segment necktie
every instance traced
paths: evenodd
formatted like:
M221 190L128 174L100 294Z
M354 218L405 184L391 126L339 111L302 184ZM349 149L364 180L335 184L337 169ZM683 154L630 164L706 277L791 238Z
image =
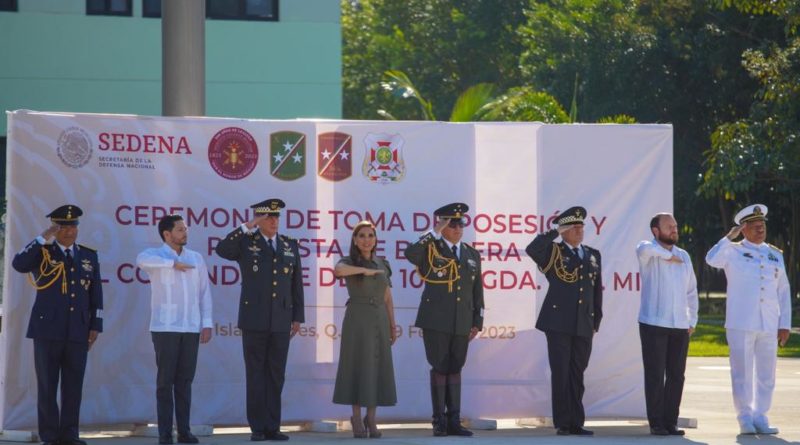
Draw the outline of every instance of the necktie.
M271 238L267 240L269 250L273 255L275 252L275 251L272 240Z
M453 245L452 247L452 251L454 256L456 259L456 261L459 261L458 250L456 245Z
M579 258L580 258L579 248L575 247L573 249L574 254Z
M65 254L66 260L70 262L72 261L71 248L67 248L66 250L65 248Z

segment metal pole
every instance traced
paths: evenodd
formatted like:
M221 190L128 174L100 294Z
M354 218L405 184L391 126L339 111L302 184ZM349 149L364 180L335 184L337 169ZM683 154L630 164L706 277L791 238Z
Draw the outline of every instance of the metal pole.
M167 116L205 116L205 0L168 0L162 2L162 115Z

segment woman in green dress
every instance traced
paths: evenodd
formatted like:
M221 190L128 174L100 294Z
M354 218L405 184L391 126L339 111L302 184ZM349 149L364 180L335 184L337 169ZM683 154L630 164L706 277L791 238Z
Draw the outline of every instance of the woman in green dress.
M353 229L349 256L342 258L335 267L335 276L345 278L349 297L342 327L341 348L333 399L333 403L353 406L351 420L354 437L360 438L369 437L376 438L382 435L377 428L375 418L377 406L393 406L397 402L391 348L396 339L394 314L391 290L391 270L386 260L375 255L377 239L374 225L368 221L361 221ZM368 408L362 423L361 413L361 406Z

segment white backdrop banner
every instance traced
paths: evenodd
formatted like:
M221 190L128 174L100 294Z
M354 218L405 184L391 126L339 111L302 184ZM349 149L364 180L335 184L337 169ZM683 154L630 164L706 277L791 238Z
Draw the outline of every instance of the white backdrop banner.
M189 227L189 247L205 255L213 285L214 325L212 342L201 345L192 406L192 423L246 424L243 363L240 334L236 326L240 281L237 265L213 254L217 241L252 216L248 205L276 196L287 202L279 231L299 240L304 273L306 324L291 342L282 412L285 421L349 417L351 408L331 404L347 289L332 276L335 262L348 251L352 226L366 218L378 225L379 252L390 260L397 322L402 332L393 349L399 399L397 406L381 410L381 418L430 419L430 402L427 365L419 329L412 327L423 283L403 256L404 247L433 225L433 210L451 201L467 202L471 208L464 238L482 252L486 303L485 328L471 345L464 373L464 417L518 418L550 415L550 379L544 335L533 327L548 283L523 251L536 234L549 228L552 217L573 204L588 208L585 242L603 252L604 319L594 344L586 380L585 400L588 417L644 416L643 380L637 322L639 299L638 267L634 252L636 242L649 237L648 221L655 212L672 210L672 128L668 125L562 125L482 123L322 121L273 121L20 112L8 113L7 217L3 330L0 336L0 427L12 430L36 426L36 390L31 343L24 335L35 293L23 275L10 268L12 256L50 224L44 215L61 204L72 203L84 208L78 241L99 251L105 299L104 332L89 354L81 415L83 424L155 422L155 359L149 331L150 298L146 274L134 266L138 251L161 244L156 227L160 216L181 213Z

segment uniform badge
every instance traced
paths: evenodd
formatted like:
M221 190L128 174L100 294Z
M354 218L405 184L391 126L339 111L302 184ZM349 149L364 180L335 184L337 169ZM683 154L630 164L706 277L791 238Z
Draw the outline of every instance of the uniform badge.
M287 274L289 273L289 268L287 267L284 268L284 273Z
M778 258L776 257L771 253L769 253L768 258L771 261L778 262Z
M93 267L91 263L88 259L83 259L82 262L82 267L85 271L90 272L94 271L93 270Z
M256 272L258 271L258 267L257 265L253 265L253 271Z
M437 274L437 276L441 278L442 277L444 276L444 272L442 271L438 271Z
M251 245L251 246L247 248L252 252L253 256L258 256L261 250L258 246L254 245Z
M475 260L471 259L467 259L468 265L472 268L477 268L477 264Z
M593 267L597 268L598 266L598 264L595 256L593 255L594 254L590 255L590 262Z
M753 259L755 257L751 256L753 255L747 252L744 252L742 255L747 258Z
M290 247L285 247L284 250L284 256L289 257L294 257L294 253L291 249Z

